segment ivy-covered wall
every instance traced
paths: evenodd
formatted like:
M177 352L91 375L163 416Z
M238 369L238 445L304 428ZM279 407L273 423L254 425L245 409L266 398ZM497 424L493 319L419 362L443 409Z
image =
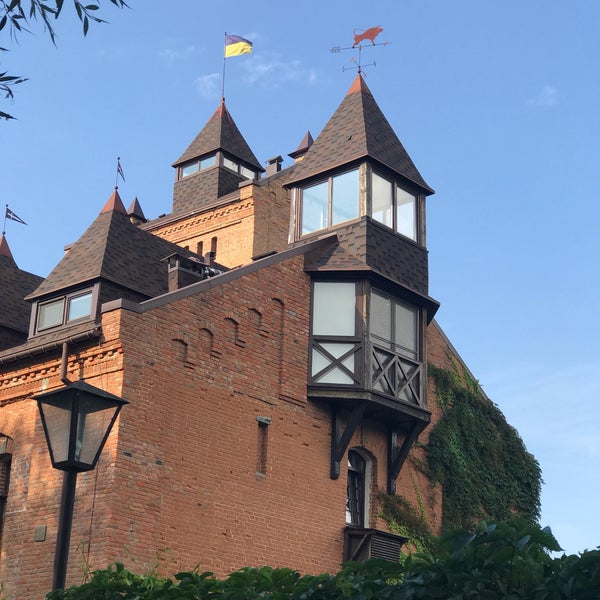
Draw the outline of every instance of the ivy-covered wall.
M470 526L483 519L504 520L520 516L535 522L540 515L541 470L537 461L527 450L517 431L508 423L499 408L482 393L477 382L459 369L448 370L429 365L429 372L436 388L436 396L443 415L431 430L427 447L427 466L432 482L443 484L443 530Z
M429 364L429 377L440 416L430 427L428 438L421 446L424 459L416 459L413 452L412 465L426 475L434 489L442 495L442 533L463 527L468 528L482 520L506 520L519 517L534 523L540 515L541 470L537 461L527 450L517 431L508 423L499 408L484 395L479 385L450 352L446 353L443 367ZM391 530L407 535L416 547L426 544L430 532L426 507L414 505L401 495L393 496L380 494L381 515L387 520Z

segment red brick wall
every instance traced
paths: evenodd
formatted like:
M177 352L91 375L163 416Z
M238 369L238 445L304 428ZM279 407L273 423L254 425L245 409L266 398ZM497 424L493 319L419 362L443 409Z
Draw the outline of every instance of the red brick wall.
M90 383L129 400L95 472L79 475L68 583L80 583L84 567L101 568L117 560L140 572L155 567L167 574L197 566L223 575L245 565L287 566L306 572L336 571L342 559L346 488L345 462L339 480L330 480L330 410L306 400L310 281L300 256L141 314L118 309L102 314L103 340L70 355L68 375L72 380L82 376ZM59 353L44 363L28 362L0 379L0 431L14 438L14 458L0 577L15 597L42 598L51 584L61 479L51 467L33 394L59 386ZM441 488L433 490L412 459L422 457L421 449L412 451L398 479L397 491L423 508L434 531L440 527ZM374 461L370 525L385 529L374 497L386 487L386 437L381 426L368 422L358 428L349 446L366 447ZM450 348L433 324L429 329L429 357L436 364L448 364ZM260 429L256 417L269 417L266 474L257 474ZM34 527L47 525L47 541L33 542ZM435 422L439 413L431 384L428 403ZM427 429L419 441L427 442Z

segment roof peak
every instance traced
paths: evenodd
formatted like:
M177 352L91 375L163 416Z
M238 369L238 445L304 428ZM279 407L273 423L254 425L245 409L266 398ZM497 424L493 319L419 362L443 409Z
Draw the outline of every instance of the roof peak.
M182 155L171 165L175 167L183 163L217 151L224 151L259 171L264 172L263 168L239 130L225 103L225 99L221 98L220 103L203 128L197 135Z
M14 261L14 259L4 233L3 232L0 238L0 256L4 256Z
M125 208L118 192L118 187L115 186L115 188L113 192L104 206L100 213L100 214L115 211L127 215L127 212Z
M371 93L364 79L360 73L358 73L355 78L346 95L351 95L351 94L364 91L365 92Z

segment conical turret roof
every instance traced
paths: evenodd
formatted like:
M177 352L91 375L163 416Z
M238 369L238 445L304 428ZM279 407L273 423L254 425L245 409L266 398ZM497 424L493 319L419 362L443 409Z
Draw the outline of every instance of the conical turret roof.
M175 252L186 255L191 253L172 243L157 237L139 228L130 221L117 190L115 190L100 213L78 241L73 244L63 258L47 277L28 298L33 299L48 295L58 291L102 279L111 282L145 297L153 297L168 292L168 281L166 269L160 260Z
M200 132L177 161L173 162L174 167L191 160L218 150L222 150L252 166L262 173L264 170L240 132L237 126L226 107L224 99Z
M31 307L24 299L29 293L39 285L44 278L19 269L13 257L4 235L0 239L0 326L26 333L28 330ZM2 340L0 335L0 350L2 345Z
M427 194L434 193L422 177L379 107L361 75L358 74L342 102L304 157L295 168L291 183L301 181L356 160L368 157L375 160L403 176L418 186Z

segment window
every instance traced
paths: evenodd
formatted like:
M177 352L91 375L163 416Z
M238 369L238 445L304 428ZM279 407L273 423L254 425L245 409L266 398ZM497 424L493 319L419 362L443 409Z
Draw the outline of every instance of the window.
M404 355L415 360L417 359L417 322L418 308L409 305L373 290L371 296L370 319L370 327L371 337L376 343L385 347L396 353Z
M312 383L343 384L356 384L355 355L360 346L357 340L356 282L317 282L313 286L313 308L312 331L313 338L312 357Z
M370 298L369 324L371 347L370 353L371 359L370 367L372 388L411 404L420 404L421 392L420 388L421 368L419 360L419 308L406 303L377 291L372 290Z
M302 219L301 231L302 235L338 224L359 217L359 170L355 169L329 178L325 181L306 187L302 189Z
M368 502L368 461L358 450L351 449L348 453L347 499L346 504L346 524L357 527L365 527L365 524L368 520L367 516Z
M226 157L223 157L223 166L232 170L236 172L237 173L239 169L239 164L236 162Z
M37 332L70 323L91 316L92 310L92 290L88 290L83 292L80 291L44 302L38 304L36 330Z
M8 494L10 480L11 462L12 457L10 445L13 440L6 435L0 434L0 545L1 547L3 534L4 518Z
M180 167L180 177L184 178L194 174L200 171L216 165L216 156L215 154L199 159L195 159L185 164Z
M377 221L393 229L397 232L413 240L417 241L417 201L416 196L373 171L371 177L371 216Z
M314 281L313 285L311 341L310 385L352 386L356 388L376 391L412 404L421 405L421 315L420 308L382 291L370 288L368 282Z

